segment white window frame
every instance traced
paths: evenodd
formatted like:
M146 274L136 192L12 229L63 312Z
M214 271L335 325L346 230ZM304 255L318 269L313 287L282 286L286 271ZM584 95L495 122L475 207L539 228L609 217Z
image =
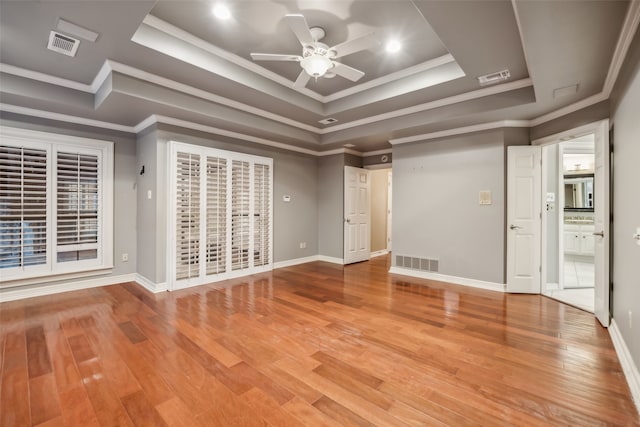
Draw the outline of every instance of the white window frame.
M245 154L175 141L168 141L167 163L169 171L167 175L169 192L167 203L167 252L166 273L168 289L175 290L269 271L273 270L273 207L274 203L273 190L273 178L274 174L272 158ZM227 160L227 197L230 198L232 194L232 160L246 161L250 162L250 187L253 182L254 163L268 165L270 169L269 184L271 190L269 212L269 233L268 238L269 250L267 263L260 266L254 266L253 256L249 256L249 267L237 270L231 270L231 220L232 216L231 204L227 204L227 214L226 241L228 245L226 252L227 268L225 272L207 275L205 265L201 263L199 276L186 279L176 280L176 259L177 255L176 246L177 241L176 236L177 209L176 202L177 191L176 162L178 152L185 152L200 155L201 173L200 177L201 183L200 187L204 195L200 199L200 206L201 218L206 218L206 184L206 173L202 173L206 168L206 156L223 158ZM253 250L253 241L254 221L250 221L249 244ZM201 223L201 243L206 240L206 227ZM254 201L252 190L249 202L252 210Z
M47 238L46 263L34 266L0 269L0 288L5 288L110 273L113 268L113 219L114 203L113 199L114 167L114 142L18 128L0 126L0 144L17 147L26 147L47 150ZM57 262L57 202L56 162L58 151L94 155L98 155L98 176L99 182L98 239L97 258L79 261Z

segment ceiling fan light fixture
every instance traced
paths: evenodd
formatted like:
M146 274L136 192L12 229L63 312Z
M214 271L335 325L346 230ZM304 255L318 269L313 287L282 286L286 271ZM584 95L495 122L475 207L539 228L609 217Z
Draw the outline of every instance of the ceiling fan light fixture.
M311 76L316 78L321 77L327 73L327 72L333 65L331 60L325 56L314 54L306 57L301 61L301 65L305 72Z
M402 46L402 44L396 39L392 39L387 42L386 47L386 51L389 53L395 53L401 50Z
M221 20L227 20L231 18L231 13L229 9L226 5L221 3L218 3L213 6L212 11L215 17Z

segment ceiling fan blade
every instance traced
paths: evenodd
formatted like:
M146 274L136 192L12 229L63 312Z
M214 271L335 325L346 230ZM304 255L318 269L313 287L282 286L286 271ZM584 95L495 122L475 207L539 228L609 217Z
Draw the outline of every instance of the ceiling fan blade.
M357 81L365 75L365 73L361 71L338 62L334 62L334 67L330 71L347 79L353 81Z
M295 82L294 84L294 88L304 88L310 79L312 77L304 70L302 70Z
M297 55L276 54L254 53L250 54L254 61L295 61L299 62L302 58Z
M300 14L286 14L285 18L288 24L300 42L303 47L309 46L313 46L315 43L308 25L304 16Z
M360 51L369 49L378 46L379 42L377 38L373 32L372 32L344 42L335 46L329 49L336 52L335 58L341 57Z

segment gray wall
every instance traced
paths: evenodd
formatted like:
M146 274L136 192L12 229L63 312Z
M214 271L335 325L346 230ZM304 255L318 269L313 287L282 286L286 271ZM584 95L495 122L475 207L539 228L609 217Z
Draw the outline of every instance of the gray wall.
M24 116L2 112L0 116L0 124L6 126L109 141L114 141L114 268L111 275L119 275L135 273L137 265L136 254L136 190L135 186L136 178L136 141L134 135L110 130ZM122 253L127 253L129 257L129 262L122 262ZM68 282L86 279L64 280Z
M315 157L257 145L241 141L221 138L202 133L160 124L155 134L137 142L141 156L138 160L139 164L156 164L157 174L149 176L156 181L155 203L146 203L155 218L156 226L149 225L145 231L138 229L140 243L149 244L155 239L155 283L163 283L166 279L166 265L167 249L166 244L167 216L168 174L166 169L169 141L175 141L272 158L274 171L274 262L284 261L318 254L318 242L317 233L318 213L316 196L317 192L317 161ZM145 259L144 271L154 271L154 262ZM291 195L291 202L287 203L283 202L282 195ZM142 146L155 143L156 147L154 159L154 150ZM306 249L299 248L300 242L306 242ZM145 203L146 189L140 203ZM156 236L148 236L155 230ZM145 221L146 216L140 220Z
M319 184L317 188L318 218L317 228L318 242L318 254L330 257L343 258L344 243L343 238L344 227L343 223L344 209L344 175L345 157L342 153L330 156L323 156L318 159L317 180Z
M393 254L434 259L439 259L439 273L449 275L504 284L505 139L504 132L500 130L403 145L393 146ZM478 204L480 190L491 190L493 205L483 206Z
M638 165L640 158L640 31L630 50L631 55L624 66L626 72L622 74L613 104L614 108L612 119L614 128L613 205L614 224L613 235L613 280L614 284L613 301L613 316L637 367L640 367L640 248L631 237L640 225L640 201L638 197L638 186L640 182L640 169ZM633 330L629 326L629 311L633 312Z
M137 272L154 283L159 282L157 256L157 209L157 176L158 172L157 161L157 146L156 141L157 137L155 125L138 135L136 145L137 197L137 241L138 255ZM140 170L144 166L145 170L144 174L140 175ZM151 190L152 198L148 198L147 192Z
M546 258L547 274L546 283L559 283L559 239L560 227L558 213L562 206L559 206L558 200L559 170L559 144L553 144L542 148L543 154L543 167L546 169L542 172L547 176L547 187L543 191L543 197L548 193L554 193L556 198L554 203L546 203L546 210L542 212L546 216L547 226L547 238L545 254Z

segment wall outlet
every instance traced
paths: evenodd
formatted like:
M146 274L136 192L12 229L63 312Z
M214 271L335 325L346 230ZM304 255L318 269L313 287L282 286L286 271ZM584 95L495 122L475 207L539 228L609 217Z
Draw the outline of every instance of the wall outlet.
M632 329L632 321L633 315L632 310L629 310L628 313L629 328Z
M128 253L122 253L122 262L128 262Z
M307 243L305 242L300 242L299 245L300 249L306 249L306 247Z

